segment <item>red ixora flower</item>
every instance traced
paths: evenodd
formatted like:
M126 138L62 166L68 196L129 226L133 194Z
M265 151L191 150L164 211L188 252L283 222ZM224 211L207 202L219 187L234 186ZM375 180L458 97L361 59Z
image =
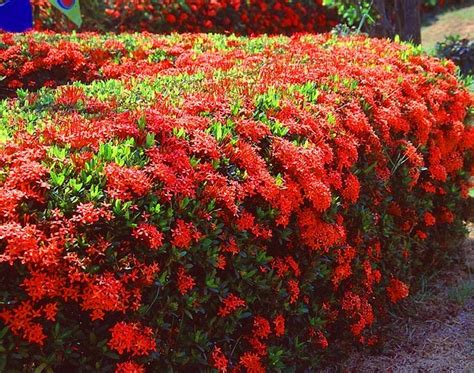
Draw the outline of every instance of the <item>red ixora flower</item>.
M323 349L326 349L328 346L329 345L326 337L320 330L314 330L312 327L310 330L310 335L313 339L314 337L314 343L319 347Z
M105 171L107 178L107 193L113 198L124 200L128 200L145 196L151 190L151 184L150 180L143 170L132 168L122 167L116 164L112 163L106 166Z
M253 336L259 338L266 338L270 335L271 331L271 327L269 322L265 318L260 316L256 316L254 319L253 330Z
M183 295L187 293L189 291L196 285L195 281L192 276L186 274L185 270L182 266L178 269L177 276L178 288L179 292Z
M220 347L216 346L215 346L211 354L211 364L212 362L214 368L218 370L219 373L226 373L227 371L228 364L228 360L223 353Z
M155 350L156 350L156 343L152 329L148 327L143 327L139 322L133 323L119 322L110 329L112 336L108 343L109 347L115 350L120 354L124 354L126 352L130 353L134 356L144 356Z
M42 346L46 338L42 325L33 321L36 318L41 316L40 310L35 309L32 302L26 301L19 304L17 307L12 310L2 310L0 313L0 317L15 335L21 336L26 340L32 343L36 343Z
M431 212L426 212L423 217L424 221L426 226L432 226L436 224L436 219L433 214L429 213Z
M197 240L201 237L199 233L192 223L188 223L181 219L177 219L175 227L172 230L172 239L171 243L175 246L182 249L187 249L190 247L193 240Z
M144 366L135 362L131 361L126 361L128 362L118 363L116 367L115 373L145 373L146 371Z
M97 208L92 202L87 203L80 203L76 209L76 213L72 219L73 222L77 222L85 225L92 224L96 223L102 218L108 221L112 219L112 213L104 207Z
M387 294L389 298L392 303L396 303L400 300L408 296L409 294L409 288L406 284L401 281L397 279L391 279L387 288Z
M226 258L222 255L218 255L217 259L216 268L221 269L219 270L224 270L226 266Z
M346 178L345 182L345 186L342 192L343 197L349 202L351 203L355 203L359 197L360 188L360 184L358 178L354 175L353 174L349 174Z
M163 234L153 225L145 223L140 223L134 230L132 235L135 238L146 244L147 246L153 250L157 250L162 246L163 242Z
M58 310L58 305L55 301L54 303L49 303L44 306L43 309L44 314L46 319L50 321L55 321L57 312Z
M246 352L240 359L240 365L245 368L248 373L263 373L266 371L257 353Z
M292 304L296 302L299 297L300 291L299 287L299 283L297 280L291 279L288 282L288 291L290 295L290 302L288 303Z
M229 294L226 298L222 300L223 305L219 308L218 313L219 317L224 317L230 314L240 307L245 307L246 305L245 301L233 294Z
M278 315L274 318L273 322L274 324L274 328L276 336L280 336L284 335L285 331L285 319L282 315Z

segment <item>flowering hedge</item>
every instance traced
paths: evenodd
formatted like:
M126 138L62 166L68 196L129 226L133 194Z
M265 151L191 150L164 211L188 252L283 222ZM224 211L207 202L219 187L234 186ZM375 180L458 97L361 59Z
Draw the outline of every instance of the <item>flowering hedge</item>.
M454 240L463 234L468 194L468 182L473 166L474 130L466 123L472 98L453 75L454 64L422 55L417 48L359 36L346 39L324 34L315 36L241 38L212 35L153 36L156 57L163 54L160 44L170 47L170 66L152 72L131 63L128 74L117 80L100 77L91 82L44 89L0 102L1 121L0 256L0 343L0 371L33 370L123 372L203 370L262 372L276 369L300 371L316 367L328 356L340 352L344 343L378 344L378 326L390 308L410 293L410 285L421 272L441 264L451 254ZM64 36L39 34L34 37L54 44L71 41L83 44L99 42L101 37L90 35ZM127 40L150 45L148 36L109 37L109 43ZM18 45L32 36L14 38Z
M132 1L116 0L85 0L80 2L85 22L83 29L90 30L125 31L178 32L231 32L239 34L253 34L268 33L277 34L299 32L320 32L329 29L337 23L335 12L322 6L322 0L304 0L300 1L284 0L166 0L136 0ZM72 29L73 25L66 21L60 13L52 7L48 0L32 0L36 22L36 29L63 31Z
M0 34L0 92L0 97L14 96L18 88L34 90L44 87L55 87L72 81L90 82L97 79L106 79L130 76L149 75L171 67L175 58L192 52L193 44L189 43L180 43L172 38L167 39L151 35L143 35L139 37L130 35L121 35L111 39L108 35L100 36L94 33L82 34L80 38L70 38L34 33L24 35ZM203 45L202 48L210 48L210 45Z
M350 25L358 25L363 14L374 10L372 2L367 0L357 2L341 0L188 0L81 0L81 7L84 24L82 30L97 31L117 31L186 32L231 32L239 34L290 34L296 32L320 32L329 30L342 20ZM32 0L35 18L35 29L40 30L69 31L77 28L46 0ZM422 12L426 12L446 6L460 4L462 0L422 0ZM371 14L374 19L377 15Z

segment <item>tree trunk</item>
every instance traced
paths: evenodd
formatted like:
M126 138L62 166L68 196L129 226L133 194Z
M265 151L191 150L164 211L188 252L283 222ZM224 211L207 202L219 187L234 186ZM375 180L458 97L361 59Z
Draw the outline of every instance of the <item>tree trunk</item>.
M421 4L420 0L374 0L374 6L379 16L378 21L371 33L375 36L382 37L388 37L393 39L398 34L403 41L409 41L419 45L421 42L421 19L420 10Z
M399 14L401 27L400 34L401 39L406 41L410 41L416 44L421 44L421 27L420 4L420 0L398 0L400 4L401 11Z
M374 28L372 33L376 36L383 37L388 37L393 39L396 33L395 28L393 24L391 15L392 11L390 8L390 4L386 4L386 0L375 0L374 5L379 17L377 22Z

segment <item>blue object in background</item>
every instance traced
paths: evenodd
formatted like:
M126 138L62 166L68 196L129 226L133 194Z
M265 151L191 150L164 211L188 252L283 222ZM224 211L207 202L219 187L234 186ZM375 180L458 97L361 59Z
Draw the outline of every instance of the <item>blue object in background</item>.
M0 0L0 30L11 32L23 32L28 30L32 28L33 24L32 8L29 0Z

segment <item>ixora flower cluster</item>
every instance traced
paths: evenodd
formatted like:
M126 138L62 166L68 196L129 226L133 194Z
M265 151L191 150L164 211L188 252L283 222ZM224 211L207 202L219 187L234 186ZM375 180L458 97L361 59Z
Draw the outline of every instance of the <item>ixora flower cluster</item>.
M130 35L121 35L112 39L105 35L91 34L81 34L81 38L44 37L44 34L30 33L19 37L12 34L0 34L0 97L10 97L16 95L16 89L23 89L36 90L42 87L53 87L73 81L89 82L99 79L117 78L123 76L151 75L164 69L172 67L172 63L180 54L192 52L193 44L179 44L172 40L147 35L137 38Z
M444 262L453 251L453 243L463 232L473 162L474 130L467 124L472 98L453 74L454 65L422 55L415 47L362 37L338 38L332 35L243 38L214 35L130 36L109 37L108 45L129 43L127 55L139 48L143 62L160 64L158 56L166 56L167 66L145 70L140 63L107 67L121 79L107 79L104 70L90 82L44 89L1 101L0 272L0 370L44 369L116 372L204 371L235 372L315 368L346 343L378 344L378 327L389 309L406 297L417 275ZM80 45L101 44L98 35L67 36L36 34L44 45L74 42ZM3 36L3 44L18 48L33 36ZM61 81L65 76L52 74L48 79Z
M327 31L337 23L336 11L323 6L322 0L304 0L300 1L282 0L152 0L97 0L99 1L81 3L83 16L85 23L83 27L88 30L146 31L157 32L231 32L241 34L270 33L275 34L299 32L316 32ZM62 31L70 29L72 25L66 22L54 9L48 0L32 0L33 7L36 15L36 29Z

